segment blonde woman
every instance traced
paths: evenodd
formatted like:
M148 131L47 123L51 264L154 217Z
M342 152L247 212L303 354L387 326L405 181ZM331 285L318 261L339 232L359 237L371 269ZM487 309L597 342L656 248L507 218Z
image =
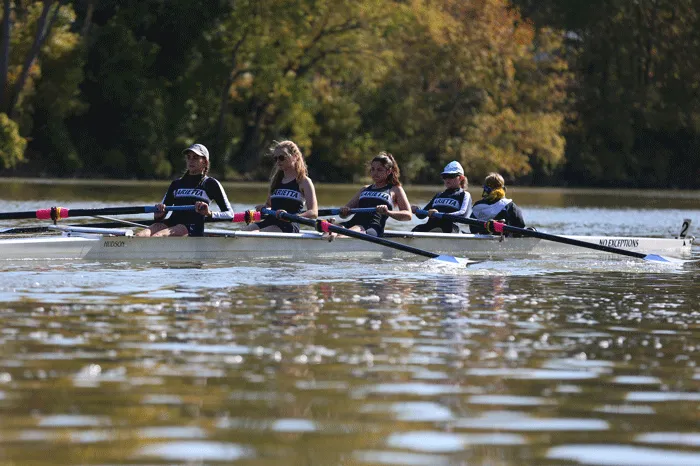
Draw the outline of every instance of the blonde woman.
M307 167L302 154L298 147L294 142L288 140L276 143L273 150L274 167L272 172L268 198L265 204L256 206L256 210L267 208L280 212L286 212L308 218L315 219L318 215L317 201L314 186L308 175ZM269 215L260 222L250 224L242 229L249 231L253 231L295 233L299 231L299 224L291 223Z
M525 224L521 210L512 200L505 197L506 191L505 183L503 177L497 173L490 173L484 180L482 199L473 204L471 217L484 222L491 220L495 220L515 227L524 228ZM487 234L488 232L483 227L470 225L470 231L474 233Z

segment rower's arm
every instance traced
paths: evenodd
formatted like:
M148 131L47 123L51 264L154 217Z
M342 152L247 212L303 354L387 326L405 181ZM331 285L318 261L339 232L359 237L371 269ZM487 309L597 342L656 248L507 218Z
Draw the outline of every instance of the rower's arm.
M362 192L367 186L366 186L361 189L346 203L345 207L346 207L350 209L357 208L359 204L359 199Z
M391 189L394 194L395 203L399 210L392 210L388 211L388 216L396 220L403 221L410 221L412 218L412 214L411 210L410 205L405 192L401 186L395 186Z
M301 214L298 214L302 217L314 219L318 218L318 207L314 184L309 177L305 177L300 187L304 196L307 210Z
M167 205L171 205L175 202L174 192L175 180L170 185L160 204ZM164 211L163 213L155 212L154 215L154 220L159 221L163 220L167 215Z
M455 212L451 213L451 215L467 218L471 216L472 210L472 199L470 193L465 190L464 193L464 197L461 205L459 210Z
M221 184L216 180L212 178L208 178L208 182L212 184L212 191L210 198L214 200L219 208L220 212L210 212L212 218L228 219L232 221L234 213L233 209Z

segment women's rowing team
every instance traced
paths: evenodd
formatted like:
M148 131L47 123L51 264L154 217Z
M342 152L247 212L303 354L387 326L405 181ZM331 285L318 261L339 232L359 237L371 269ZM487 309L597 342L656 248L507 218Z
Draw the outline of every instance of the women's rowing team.
M392 153L381 152L370 161L369 173L373 183L362 188L340 209L340 216L346 219L354 208L375 208L375 212L355 214L350 220L340 223L344 227L375 236L382 236L388 217L401 221L410 221L414 212L418 218L429 218L426 223L417 226L411 231L460 233L459 227L451 221L434 215L440 213L482 221L495 220L520 228L525 226L521 210L514 202L506 197L506 189L503 177L496 173L489 174L484 181L482 199L473 204L467 189L467 180L462 167L457 161L450 162L441 173L445 190L435 195L420 213L417 206L410 206L400 180L400 169ZM182 176L171 183L161 203L156 204L155 223L138 232L136 236L203 236L205 217L233 220L233 210L221 185L215 178L207 176L209 169L209 152L203 144L194 144L183 151L188 168ZM293 141L282 141L275 145L273 151L274 166L267 201L255 209L268 208L277 212L277 216L267 216L261 221L247 225L243 230L270 232L299 232L299 225L280 219L280 213L290 213L314 220L318 215L317 200L313 183L309 177L302 153ZM195 211L176 211L166 219L165 205L194 205ZM470 225L471 233L487 233L483 227ZM220 212L210 211L209 204L215 201ZM330 240L336 235L331 233Z

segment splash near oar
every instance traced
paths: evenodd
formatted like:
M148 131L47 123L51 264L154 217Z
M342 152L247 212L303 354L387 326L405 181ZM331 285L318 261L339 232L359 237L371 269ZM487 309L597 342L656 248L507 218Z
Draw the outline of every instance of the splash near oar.
M490 220L486 222L471 218L460 217L443 213L435 212L431 215L435 218L442 218L454 222L482 227L491 233L497 233L502 234L506 232L560 243L575 246L602 251L610 253L623 255L648 261L665 262L676 262L678 261L656 254L646 254L605 245L597 244L556 235L544 233L533 230L511 226L497 221ZM422 215L428 215L427 211L418 209L416 212Z
M369 242L402 251L434 259L442 263L458 265L467 265L474 262L467 259L446 255L442 255L392 241L335 225L325 220L314 220L280 211L275 211L268 209L263 209L261 214L276 216L277 218L314 227L317 231L327 233L331 232Z
M92 209L70 209L62 207L53 207L34 211L14 212L0 212L0 220L21 219L29 219L50 220L56 222L61 219L79 217L87 217L103 215L122 215L148 213L156 213L158 209L154 206L132 206L130 207L112 207ZM165 212L176 211L191 211L195 210L195 205L188 205L186 206L165 206Z

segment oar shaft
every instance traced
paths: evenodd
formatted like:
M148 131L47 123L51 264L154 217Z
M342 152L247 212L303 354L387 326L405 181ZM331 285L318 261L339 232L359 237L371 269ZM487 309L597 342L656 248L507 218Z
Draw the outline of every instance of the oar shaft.
M279 218L289 221L303 224L314 227L320 226L323 231L327 231L359 239L403 251L430 258L436 258L441 256L438 254L434 253L378 237L370 235L357 231L338 226L324 220L315 220L286 213L279 213ZM277 212L269 209L263 209L262 212L265 215L270 215L275 216Z
M340 215L340 208L329 208L327 209L318 209L318 216L323 216ZM371 207L369 208L358 208L350 209L349 214L366 213L371 213L376 212L376 208Z
M55 207L33 211L15 212L8 212L0 213L0 220L17 219L27 219L56 220L73 217L107 215L118 215L148 213L153 213L157 212L156 206L132 206L130 207L112 207L92 209L71 209L60 207ZM164 211L193 211L195 208L193 204L186 206L166 206Z
M648 256L646 254L588 242L545 233L518 227L510 226L500 222L491 222L491 225L496 232L508 232L570 245L591 249L643 259ZM438 218L442 218L453 222L477 226L484 228L488 228L489 222L485 222L475 219L457 216L441 213L434 213L433 217ZM417 213L428 215L428 212L424 210L417 210Z

